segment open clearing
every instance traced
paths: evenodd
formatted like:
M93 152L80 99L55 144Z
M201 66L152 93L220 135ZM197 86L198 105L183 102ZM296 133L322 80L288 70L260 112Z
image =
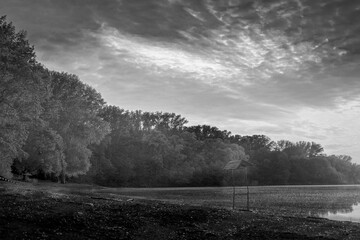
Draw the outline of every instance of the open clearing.
M359 223L333 221L321 218L305 217L323 212L344 210L348 211L359 198L359 186L311 186L279 187L251 187L251 206L252 212L231 210L231 200L232 188L173 188L153 189L107 188L73 184L64 185L49 183L42 183L34 186L30 184L18 184L0 183L0 234L3 239L145 239L360 239ZM237 209L245 208L245 189L237 189Z
M304 186L254 186L250 187L250 209L258 212L275 214L318 217L331 213L340 213L351 212L353 206L360 202L360 185L306 185ZM170 203L231 209L232 205L232 187L205 187L183 188L106 188L83 185L70 184L65 186L57 184L51 191L62 193L79 193L88 194L89 192L93 194L115 198L120 196L137 199L157 200ZM235 209L246 209L246 187L236 187L236 198Z

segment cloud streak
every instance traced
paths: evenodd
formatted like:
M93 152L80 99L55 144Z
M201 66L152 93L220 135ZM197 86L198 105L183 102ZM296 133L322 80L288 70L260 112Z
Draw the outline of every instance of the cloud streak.
M118 30L110 27L103 26L98 34L93 34L93 36L97 36L106 46L115 50L117 55L126 61L135 64L139 67L145 67L150 70L165 74L178 76L181 74L185 74L197 79L205 80L211 83L213 79L219 78L230 78L233 74L231 69L219 61L198 53L184 50L182 44L171 44L151 41L146 39L125 34Z
M307 73L317 74L323 72L327 62L337 57L337 61L347 55L348 51L331 44L326 37L315 39L304 39L302 30L297 27L295 34L288 34L289 29L294 28L293 24L298 17L304 21L304 12L307 8L299 1L292 2L284 1L268 5L251 5L242 10L237 1L230 1L223 6L215 1L206 1L201 13L196 5L193 10L190 5L180 1L170 2L170 6L177 5L181 6L180 10L194 18L186 29L181 28L172 30L169 39L162 37L149 37L140 33L123 29L115 24L105 21L99 31L93 34L105 45L117 51L118 55L127 61L155 72L172 76L181 76L201 80L207 83L216 84L221 87L227 88L229 83L236 83L240 85L248 85L270 81L278 81L278 75L283 75L301 81L309 81ZM209 20L210 14L221 23L214 27L198 24ZM286 23L279 24L280 19L286 19ZM170 41L175 35L179 34L174 41ZM293 7L292 12L286 9ZM156 17L152 16L154 20L159 21Z

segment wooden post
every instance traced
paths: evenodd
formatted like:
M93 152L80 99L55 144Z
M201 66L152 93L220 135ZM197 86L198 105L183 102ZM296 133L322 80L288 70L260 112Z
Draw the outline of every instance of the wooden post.
M250 208L249 203L249 186L247 176L247 167L245 167L245 178L247 190L247 210L249 211Z
M234 172L233 174L234 170L231 170L232 174L233 189L233 196L232 209L235 209L235 187L234 176Z
M66 168L65 170L65 165L64 161L66 160L62 159L61 161L61 165L62 169L60 175L60 182L61 184L65 184L66 176L65 178L65 174Z

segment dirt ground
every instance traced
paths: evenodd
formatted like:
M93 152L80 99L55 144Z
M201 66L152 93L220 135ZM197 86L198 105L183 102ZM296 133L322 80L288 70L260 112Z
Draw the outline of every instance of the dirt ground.
M116 199L94 194L64 194L56 193L42 189L22 187L15 184L0 183L0 239L155 239L270 239L360 239L360 224L347 222L339 222L316 218L307 218L242 211L234 211L216 208L199 207L176 204L166 204L161 202L128 198L124 196Z

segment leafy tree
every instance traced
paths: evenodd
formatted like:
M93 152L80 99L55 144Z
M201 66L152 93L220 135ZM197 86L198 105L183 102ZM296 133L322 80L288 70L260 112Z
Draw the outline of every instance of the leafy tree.
M41 80L36 73L38 66L35 59L35 55L33 47L31 47L26 39L26 33L22 31L17 33L13 25L7 22L4 16L0 18L0 175L10 176L10 168L14 158L26 157L26 153L21 149L26 140L28 135L28 129L31 124L39 115L41 111L39 97L39 90L42 85Z
M360 176L356 174L356 168L351 162L352 158L350 156L344 155L332 155L328 157L328 160L331 166L339 173L340 179L340 183L352 183L357 182L358 176Z
M24 146L23 149L27 154L27 157L23 159L19 158L18 157L17 162L13 167L14 171L19 174L25 174L29 173L33 175L40 172L46 174L53 174L57 177L60 173L63 165L67 165L64 161L63 149L63 145L62 138L54 131L50 129L46 128L39 128L39 130L32 129Z
M290 176L290 167L288 159L286 155L282 153L273 151L268 154L266 158L261 160L257 162L258 172L258 180L260 184L267 185L278 185L287 184Z
M174 132L183 130L184 126L187 122L187 120L179 115L174 114L176 113L168 113L156 112L156 113L152 115L154 116L156 129L157 129L164 132L165 131L170 131Z
M321 145L314 142L312 142L310 147L308 156L311 157L315 157L321 155L324 150L322 146Z
M324 151L323 147L319 144L313 142L309 142L301 141L294 143L284 140L277 142L277 149L289 155L287 156L297 156L305 158L314 157L319 155Z
M281 141L277 141L275 146L275 150L278 151L285 151L283 150L291 148L295 145L290 141L286 140L279 140Z
M185 130L191 133L194 133L196 137L198 140L213 139L224 139L222 140L229 138L231 132L225 131L227 130L223 131L219 130L217 127L213 127L208 125L196 125L198 126L194 126L186 127Z
M238 143L239 144L244 148L246 154L250 155L250 161L255 152L260 150L263 149L267 150L271 150L274 148L275 144L270 138L264 135L254 135L250 136L243 136Z
M64 151L65 161L61 168L62 182L65 182L65 175L70 176L76 176L80 174L84 174L90 169L90 160L91 152L88 146L91 144L97 144L109 133L109 125L99 116L99 112L105 103L98 92L89 86L83 83L74 75L63 73L51 72L51 101L58 104L55 116L50 122L50 127L55 130L62 138L64 145Z

